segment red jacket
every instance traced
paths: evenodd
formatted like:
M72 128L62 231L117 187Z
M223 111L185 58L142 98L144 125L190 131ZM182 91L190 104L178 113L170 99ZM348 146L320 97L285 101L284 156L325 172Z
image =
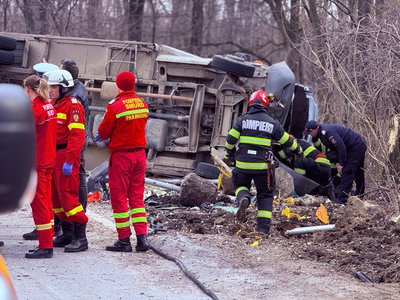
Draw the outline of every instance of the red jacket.
M71 164L80 159L81 151L84 145L85 139L85 126L84 109L80 102L76 98L67 96L59 100L53 101L53 105L57 112L57 139L56 143L58 149L66 148L66 162Z
M145 128L149 112L147 104L144 100L137 96L134 91L126 91L117 95L117 96L114 100L110 101L106 108L106 112L103 120L98 129L98 133L101 139L104 140L110 138L109 147L111 153L117 150L128 150L140 148L145 148L146 144L145 132Z
M56 141L57 121L56 112L53 106L50 102L45 101L40 97L36 97L32 102L33 111L36 130L36 169L50 169L54 168L56 148Z

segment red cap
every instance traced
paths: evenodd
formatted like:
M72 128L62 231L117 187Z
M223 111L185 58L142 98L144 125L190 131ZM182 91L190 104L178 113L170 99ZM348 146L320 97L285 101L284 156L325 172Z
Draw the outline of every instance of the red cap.
M117 87L123 91L125 91L134 90L134 86L136 81L135 76L133 73L124 71L118 74L116 78L116 83Z

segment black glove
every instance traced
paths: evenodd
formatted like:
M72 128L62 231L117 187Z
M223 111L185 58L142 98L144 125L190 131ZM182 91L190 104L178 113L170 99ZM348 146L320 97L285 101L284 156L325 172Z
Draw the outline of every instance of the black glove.
M223 162L227 164L230 167L234 167L235 165L235 157L233 156L228 156L228 157L223 159Z

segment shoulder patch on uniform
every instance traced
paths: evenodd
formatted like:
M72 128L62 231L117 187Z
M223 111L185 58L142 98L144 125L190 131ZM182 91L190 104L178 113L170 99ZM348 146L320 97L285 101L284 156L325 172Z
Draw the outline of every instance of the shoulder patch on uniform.
M112 104L115 102L115 99L112 100L107 103Z
M320 132L324 135L326 135L326 131L324 130L323 130Z
M71 98L71 102L74 104L77 104L78 102L79 101L75 98Z

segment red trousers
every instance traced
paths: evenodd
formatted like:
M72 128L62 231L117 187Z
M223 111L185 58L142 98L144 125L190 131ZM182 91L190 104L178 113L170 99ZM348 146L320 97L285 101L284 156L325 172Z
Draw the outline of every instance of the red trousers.
M146 155L144 149L132 152L122 152L117 151L112 153L109 162L109 184L112 208L119 239L128 238L131 234L130 224L132 224L137 235L147 234L147 221L143 198L144 194L144 184L146 165Z
M44 249L53 248L53 208L51 198L51 187L52 169L37 169L37 183L36 192L33 200L31 204L32 212L39 243L39 248Z
M63 221L84 224L88 222L88 219L82 206L78 201L79 195L79 174L80 160L79 156L73 164L72 172L71 175L63 175L62 170L63 165L65 162L65 155L66 149L61 149L56 152L55 170L54 168L52 184L53 190L52 200L54 213Z

